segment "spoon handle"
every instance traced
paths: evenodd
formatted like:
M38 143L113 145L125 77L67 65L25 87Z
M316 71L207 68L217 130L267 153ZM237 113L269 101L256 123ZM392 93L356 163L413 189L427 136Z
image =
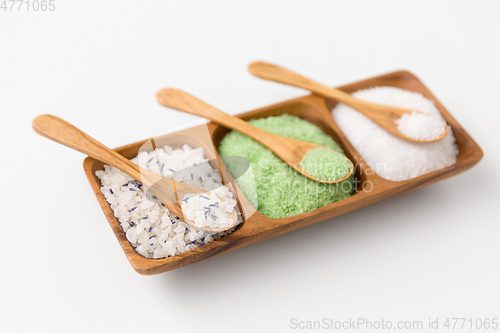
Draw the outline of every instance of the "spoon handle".
M181 217L185 216L179 203L179 191L183 193L196 193L205 192L202 189L166 178L160 176L142 168L116 152L110 149L67 122L53 115L40 115L33 120L32 125L35 132L47 138L81 152L112 166L124 172L133 178L139 181L177 216ZM224 231L231 228L199 228L191 221L184 219L185 222L197 228L208 231L215 232ZM233 209L233 220L236 221L237 217L236 213Z
M55 116L46 114L37 117L33 120L32 125L35 132L49 139L81 152L123 171L135 179L139 180L144 179L146 174L141 171L140 167L114 151L110 149L67 122Z
M383 106L376 105L354 98L349 94L335 88L331 88L312 80L294 72L276 65L263 62L253 62L249 67L249 71L255 76L264 79L297 87L308 90L323 96L329 97L357 109L362 108L363 110L368 106L374 108L381 107Z
M247 123L247 122L239 118L227 114L185 92L174 88L161 89L157 94L157 99L160 104L167 107L202 117L210 120L223 126L240 132L258 141L263 141L264 136L270 135L268 133Z
M337 89L328 87L294 72L279 66L263 62L254 62L249 65L249 71L255 76L264 79L297 87L312 91L322 95L327 95L342 102L354 99L350 95Z

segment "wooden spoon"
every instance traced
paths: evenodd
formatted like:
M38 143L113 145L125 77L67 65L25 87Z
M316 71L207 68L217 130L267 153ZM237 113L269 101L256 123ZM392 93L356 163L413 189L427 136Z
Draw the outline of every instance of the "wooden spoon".
M221 232L232 228L234 224L228 227L222 228L197 227L194 222L186 219L179 202L186 193L207 193L207 191L188 184L175 181L171 179L165 178L142 168L116 152L108 148L69 123L53 115L40 115L33 120L32 125L35 132L47 138L81 152L112 166L124 172L136 180L141 182L145 188L153 194L171 211L176 215L180 217L184 217L184 221L188 224L198 229L213 232ZM233 210L232 215L233 221L237 221L237 212Z
M209 119L225 127L230 128L248 136L258 142L271 151L291 167L301 174L314 181L328 184L341 182L347 179L352 173L354 169L353 163L346 157L351 166L349 173L343 179L327 181L318 179L308 174L300 167L300 163L306 153L313 149L320 148L327 149L325 147L307 142L281 136L260 129L251 125L245 121L239 118L231 116L180 90L173 88L167 88L157 92L157 100L161 105Z
M359 111L390 133L398 137L409 141L418 142L435 142L444 139L448 134L451 128L447 126L444 132L438 138L431 140L419 140L408 137L398 130L395 120L400 118L403 114L415 111L419 112L421 111L396 107L381 105L357 99L346 93L338 89L328 87L281 67L267 63L261 62L255 62L249 65L249 71L255 76L260 78L285 84L305 89L326 97L339 101Z

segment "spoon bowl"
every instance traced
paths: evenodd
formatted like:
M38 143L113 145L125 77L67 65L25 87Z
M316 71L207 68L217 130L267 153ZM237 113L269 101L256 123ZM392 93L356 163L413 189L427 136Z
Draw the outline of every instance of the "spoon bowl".
M186 219L180 204L180 200L188 193L208 193L208 191L202 189L188 184L175 181L171 179L162 177L137 165L116 152L110 149L67 122L53 115L40 115L33 120L32 125L35 132L42 136L88 155L120 170L139 182L166 206L171 212L180 217L184 217L184 221L188 224L198 229L211 232L220 232L228 230L234 227L234 224L224 228L197 227L193 221ZM232 215L232 219L236 223L238 217L236 212L233 208Z
M427 142L435 142L444 139L448 134L451 129L448 124L443 133L437 138L430 140L420 140L409 137L399 131L397 125L396 120L400 119L402 115L416 111L422 113L421 111L397 107L381 105L357 99L346 93L338 89L328 87L282 67L264 62L255 62L249 65L249 69L250 73L257 77L268 80L293 86L305 89L325 97L331 98L347 105L357 110L390 133L402 139L409 141L422 143Z
M317 148L328 149L328 148L315 144L278 135L262 130L254 126L239 118L231 116L180 90L173 88L161 89L157 94L157 99L160 104L167 107L199 116L209 119L218 124L237 131L255 140L271 151L277 156L298 172L308 178L317 182L330 184L342 182L348 178L354 171L354 164L346 157L350 165L350 170L342 179L334 180L321 180L305 172L300 165L303 158L309 151Z

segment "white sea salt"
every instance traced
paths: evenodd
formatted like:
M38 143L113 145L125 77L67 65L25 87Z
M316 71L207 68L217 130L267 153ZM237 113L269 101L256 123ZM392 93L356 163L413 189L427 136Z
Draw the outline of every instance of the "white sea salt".
M430 114L413 111L410 113L406 113L400 118L396 120L398 130L409 138L420 140L433 140L439 138L444 132L447 126L447 124L442 117L438 117Z
M101 191L112 209L128 239L137 252L148 258L162 258L176 255L220 238L232 232L234 228L224 232L216 233L203 231L190 226L173 214L158 200L146 192L141 184L116 168L104 164L104 170L97 170L96 175L101 181ZM141 152L131 161L158 174L199 187L212 192L233 207L236 203L231 192L222 183L218 170L213 169L207 161L202 148L194 149L185 144L181 149L173 149L168 146L149 152ZM235 225L239 224L240 218Z
M332 111L334 119L348 139L364 160L380 176L391 181L401 181L413 178L453 165L459 152L452 131L441 141L429 143L420 143L410 142L392 135L359 112L340 102ZM357 91L351 95L356 98L375 103L418 110L438 118L445 122L439 111L431 100L425 98L422 94L393 87L376 87ZM407 118L401 121L403 126L407 126L407 122L415 118L410 113Z
M213 228L226 228L234 224L232 213L236 205L236 201L232 199L228 199L227 201L223 201L213 192L209 194L205 193L186 194L182 201L181 207L187 219L194 222L196 226L200 228L204 227ZM232 197L232 193L224 186L222 197Z

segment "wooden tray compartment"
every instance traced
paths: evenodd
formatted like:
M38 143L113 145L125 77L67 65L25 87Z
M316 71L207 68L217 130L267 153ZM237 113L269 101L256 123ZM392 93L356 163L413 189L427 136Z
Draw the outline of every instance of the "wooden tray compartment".
M100 191L100 181L95 175L95 171L103 168L103 163L89 157L84 160L84 168L90 184L107 219L130 263L137 272L144 275L153 275L174 269L227 252L335 217L369 205L425 186L467 170L477 163L484 156L481 149L422 83L412 74L404 71L400 71L346 85L338 88L350 93L360 89L384 85L393 86L419 92L434 102L454 132L460 152L454 165L410 180L399 182L388 181L375 174L363 160L349 142L333 120L330 111L336 102L315 95L311 95L273 105L239 115L242 119L260 118L287 113L296 115L320 127L341 146L346 154L356 165L355 176L358 184L351 197L303 214L274 220L256 212L244 220L233 233L213 242L176 256L162 259L149 259L138 254L127 240L109 205ZM217 147L229 130L212 123L206 125L195 127L167 135L158 140L157 146L168 144L178 146L187 143L194 147L204 146L208 159L213 159L212 166L221 170L224 183L236 192L240 209L244 212L252 211L252 207L227 173L212 145ZM127 158L134 157L146 140L115 149ZM212 139L210 143L203 134L206 127ZM366 192L362 189L360 184L366 184Z

